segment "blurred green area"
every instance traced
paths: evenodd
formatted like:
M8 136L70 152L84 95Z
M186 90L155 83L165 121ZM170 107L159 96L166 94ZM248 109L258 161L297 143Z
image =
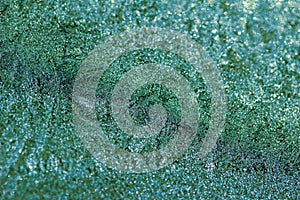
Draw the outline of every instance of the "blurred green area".
M300 5L297 0L287 1L218 1L213 2L199 1L184 3L177 1L137 1L133 2L93 1L9 1L5 0L0 2L0 82L1 92L0 135L0 172L0 198L86 198L90 197L107 198L178 198L183 196L193 198L237 198L241 199L258 198L279 198L295 199L299 198L300 138L300 90L300 38ZM196 141L191 149L183 159L166 168L147 174L128 174L109 169L94 160L77 136L72 123L71 101L72 85L78 70L83 60L94 47L107 37L127 29L144 26L158 26L188 34L203 46L216 63L223 76L226 86L228 111L225 129L214 152L203 160L196 159L194 155L200 143Z

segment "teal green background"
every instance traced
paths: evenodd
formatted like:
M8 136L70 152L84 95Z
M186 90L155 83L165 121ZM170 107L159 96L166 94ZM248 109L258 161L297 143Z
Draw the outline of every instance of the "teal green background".
M95 1L32 1L28 0L12 1L5 0L0 2L0 110L0 173L0 197L4 199L64 199L68 198L159 199L181 198L208 199L222 198L235 199L295 199L299 198L300 116L299 106L300 62L299 34L300 6L296 0L281 1L192 1L185 3L177 1L137 1L133 3L127 2ZM196 140L184 157L166 168L148 174L129 174L110 169L95 160L84 146L75 131L72 120L71 99L73 82L82 62L93 48L108 37L119 33L129 28L137 28L145 26L157 26L187 34L208 52L223 76L226 89L228 111L226 125L215 150L203 160L198 159L195 154L201 143Z

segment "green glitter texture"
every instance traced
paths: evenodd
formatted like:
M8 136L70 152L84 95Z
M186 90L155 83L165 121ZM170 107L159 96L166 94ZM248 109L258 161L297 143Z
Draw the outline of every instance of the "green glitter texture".
M275 199L299 199L300 139L300 4L297 0L259 0L182 1L84 1L68 0L64 1L2 0L0 4L0 136L0 199L7 199L149 199ZM219 69L226 85L227 105L227 119L224 130L214 151L203 160L197 158L196 154L209 120L209 95L199 75L190 78L198 98L202 118L199 127L200 131L199 135L184 157L171 165L158 171L142 174L130 174L108 168L94 159L76 134L72 120L71 98L73 82L82 62L93 48L106 38L128 29L145 26L157 26L187 34L205 48ZM146 118L147 105L151 100L151 90L168 94L166 89L155 86L146 86L134 94L136 98L132 105L139 111L132 110L138 121ZM127 143L116 134L111 138L124 148L133 147L132 151L149 151L159 147L160 142L142 149L137 141ZM184 67L175 63L173 55L162 52L155 54L154 59L163 62L173 62L180 71ZM118 61L131 66L142 61L137 57L135 61L126 60ZM170 109L177 109L176 100L170 100ZM152 101L161 101L158 97ZM168 140L165 136L161 140ZM144 95L144 99L138 98Z

